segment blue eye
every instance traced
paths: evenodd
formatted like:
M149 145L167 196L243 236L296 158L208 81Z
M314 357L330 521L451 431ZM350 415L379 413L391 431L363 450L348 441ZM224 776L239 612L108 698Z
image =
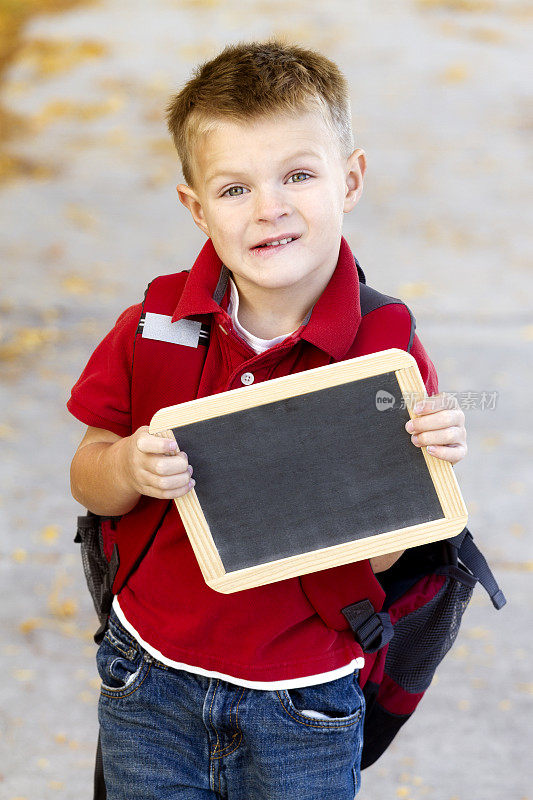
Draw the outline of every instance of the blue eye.
M299 172L294 174L289 177L290 182L292 178L293 179L295 180L291 182L303 182L308 178L311 176L307 173L303 172ZM302 176L304 176L303 178L302 180Z

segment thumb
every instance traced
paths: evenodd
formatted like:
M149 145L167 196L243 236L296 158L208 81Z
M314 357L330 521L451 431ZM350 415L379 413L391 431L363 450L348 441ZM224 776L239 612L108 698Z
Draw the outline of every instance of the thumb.
M170 438L166 436L162 436L150 434L148 426L143 426L137 430L138 435L136 443L138 451L149 454L163 454L176 453L177 449L177 443L174 437Z

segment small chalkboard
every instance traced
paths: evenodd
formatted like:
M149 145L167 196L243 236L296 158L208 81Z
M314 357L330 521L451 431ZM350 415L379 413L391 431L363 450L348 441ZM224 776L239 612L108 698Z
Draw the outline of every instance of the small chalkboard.
M214 590L229 593L454 536L466 526L467 512L451 465L414 446L404 427L416 402L427 397L415 358L400 349L391 349L160 409L154 416L149 429L151 434L174 437L193 465L196 487L175 501L205 579Z

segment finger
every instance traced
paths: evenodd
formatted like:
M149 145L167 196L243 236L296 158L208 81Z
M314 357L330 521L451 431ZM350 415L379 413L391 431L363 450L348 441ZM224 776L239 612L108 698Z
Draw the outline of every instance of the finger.
M161 437L146 433L139 434L137 441L137 447L140 452L148 454L152 454L175 453L177 449L177 444L176 440L165 437Z
M188 486L189 482L192 480L187 470L186 472L167 476L153 476L153 482L154 488L158 489L160 492L164 493L168 492L173 493L181 490Z
M453 395L449 395L445 393L441 393L427 398L425 400L417 402L412 411L417 415L430 414L446 409L454 409L459 408L457 398Z
M448 462L455 465L465 457L467 450L466 446L460 445L450 445L448 446L433 446L428 449L428 453L432 456Z
M159 499L170 500L181 497L190 492L195 487L195 482L193 479L183 488L170 491L163 491L150 487L146 487L142 492L142 494Z
M163 476L159 476L152 473L145 473L142 488L142 493L162 499L170 499L181 496L188 492L195 484L188 471L179 475Z
M192 472L192 467L188 464L187 455L182 453L177 454L179 455L153 456L153 460L149 467L150 471L157 475L166 476L175 475L185 473L191 476ZM190 472L186 472L189 468Z
M404 426L409 433L419 433L423 431L427 431L447 428L452 427L464 427L464 413L459 409L453 410L443 410L432 413L427 413L425 416L415 417Z
M411 438L413 443L417 446L448 445L463 445L465 442L465 432L464 428L458 427L448 427L443 429L435 430L414 434Z
M175 488L159 490L161 492L158 496L162 499L174 499L183 496L193 489L195 485L196 481L191 478L182 486L175 487Z

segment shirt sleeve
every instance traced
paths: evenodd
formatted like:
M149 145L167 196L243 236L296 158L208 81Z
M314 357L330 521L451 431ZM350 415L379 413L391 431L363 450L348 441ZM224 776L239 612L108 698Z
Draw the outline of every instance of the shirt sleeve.
M417 362L423 381L425 385L428 397L438 394L438 376L434 365L427 354L416 333L415 333L411 349L411 353Z
M81 375L71 391L71 396L67 403L68 410L80 421L89 426L106 429L123 437L131 435L131 375L135 334L141 314L142 303L127 308L119 317L114 327L95 349Z

